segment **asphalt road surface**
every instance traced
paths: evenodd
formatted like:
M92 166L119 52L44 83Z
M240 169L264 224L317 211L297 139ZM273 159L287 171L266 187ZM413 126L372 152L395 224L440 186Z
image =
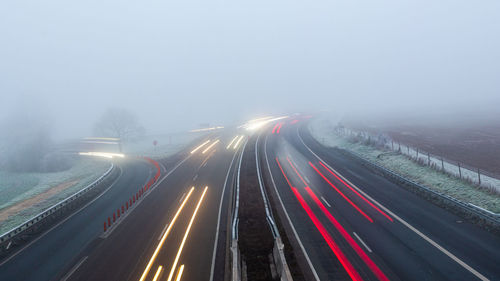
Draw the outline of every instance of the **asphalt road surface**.
M37 281L54 279L65 268L70 265L71 261L98 236L103 232L103 222L106 216L113 213L116 209L115 201L124 202L141 186L145 184L151 176L154 167L145 161L131 160L118 165L121 169L121 174L110 188L85 207L34 240L29 244L0 263L0 280L30 280Z
M260 156L266 158L278 193L289 220L293 226L309 260L308 265L319 280L500 280L500 238L434 205L381 176L375 174L357 162L332 149L325 148L316 142L310 135L305 121L287 121L282 122L278 130L276 126L263 133Z
M286 234L291 239L296 239L301 247L293 250L301 251L306 258L301 266L310 270L317 280L500 280L500 238L493 235L434 205L370 170L336 150L322 147L309 135L305 121L281 120L278 125L261 132L258 145L265 175L272 177L274 185L266 187L279 198L274 207L283 209L287 217L280 220L290 222L295 232ZM234 185L242 147L247 137L233 129L212 134L182 153L160 161L163 168L159 181L127 212L109 229L103 232L103 223L106 218L151 178L155 168L145 161L126 161L120 164L121 174L110 188L93 201L1 263L0 280L208 280L224 280L228 275L228 230Z
M237 155L241 150L243 138L236 147L236 141L228 148L228 144L236 137L232 134L211 135L208 143L202 140L200 148L193 153L188 152L178 165L160 179L159 183L123 221L109 233L98 238L90 251L84 251L74 263L73 269L67 269L64 277L68 280L152 280L157 276L158 280L177 280L179 274L183 280L211 280L211 276L215 276L214 280L224 279L226 244L225 245L230 193L238 161Z

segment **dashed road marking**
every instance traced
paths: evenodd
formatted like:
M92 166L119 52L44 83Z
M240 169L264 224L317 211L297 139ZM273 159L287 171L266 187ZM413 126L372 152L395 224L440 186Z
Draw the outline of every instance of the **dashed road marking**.
M328 207L332 207L331 206L322 195L321 198L325 203Z
M356 232L353 232L354 235L362 244L371 254L372 252L372 251L362 239L358 236Z

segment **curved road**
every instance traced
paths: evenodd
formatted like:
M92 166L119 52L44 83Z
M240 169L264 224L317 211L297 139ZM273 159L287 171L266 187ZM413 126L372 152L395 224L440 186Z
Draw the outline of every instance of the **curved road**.
M500 238L432 204L383 177L372 172L357 162L348 158L337 150L323 147L311 137L307 129L307 121L283 122L279 130L265 132L265 137L260 137L265 143L260 154L268 164L280 198L310 261L309 265L320 280L483 280L500 280Z
M51 280L57 277L61 270L71 265L72 261L93 241L102 233L104 218L116 211L117 206L113 202L124 202L142 186L147 182L151 175L153 166L143 161L131 160L133 161L124 161L118 165L121 169L121 174L115 181L112 186L84 208L78 211L48 231L13 255L0 263L0 280L23 280L30 281Z

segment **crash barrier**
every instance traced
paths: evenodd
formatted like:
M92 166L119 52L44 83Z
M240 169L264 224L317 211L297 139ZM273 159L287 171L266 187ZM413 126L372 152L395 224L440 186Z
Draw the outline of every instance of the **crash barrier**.
M154 176L143 186L138 189L135 194L134 194L127 200L120 205L118 205L116 211L114 211L104 220L103 229L103 233L109 230L113 224L117 222L123 214L124 214L145 195L156 182L157 182L161 175L161 171L160 166L158 162L148 157L142 158L153 165L156 169Z
M469 203L464 202L450 196L431 189L430 188L403 177L384 167L370 161L358 154L354 152L346 150L339 150L343 153L356 159L369 168L379 172L386 177L411 188L413 190L418 193L423 193L438 200L442 203L461 213L479 220L483 223L495 228L496 230L500 229L500 215L489 211Z
M99 187L108 186L118 175L118 170L114 164L111 164L110 168L101 176L96 180L87 186L71 196L63 200L14 228L0 237L0 254L2 254L9 250L13 244L18 245L27 240L34 234L43 229L43 227L49 223L53 223L56 219L61 217L74 210L74 207L79 206L88 199L94 197L99 190Z

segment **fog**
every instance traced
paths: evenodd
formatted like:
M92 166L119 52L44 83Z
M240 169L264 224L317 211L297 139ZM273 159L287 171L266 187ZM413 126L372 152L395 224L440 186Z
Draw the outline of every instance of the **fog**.
M125 108L135 113L148 132L159 132L191 129L201 123L228 124L261 115L289 113L299 111L317 112L324 111L370 115L391 114L401 117L410 112L416 116L439 112L468 113L494 111L500 102L500 2L496 0L486 1L295 1L222 1L218 0L148 1L27 1L17 0L0 2L0 120L6 120L11 112L40 111L50 119L56 139L91 135L93 124L108 107Z

